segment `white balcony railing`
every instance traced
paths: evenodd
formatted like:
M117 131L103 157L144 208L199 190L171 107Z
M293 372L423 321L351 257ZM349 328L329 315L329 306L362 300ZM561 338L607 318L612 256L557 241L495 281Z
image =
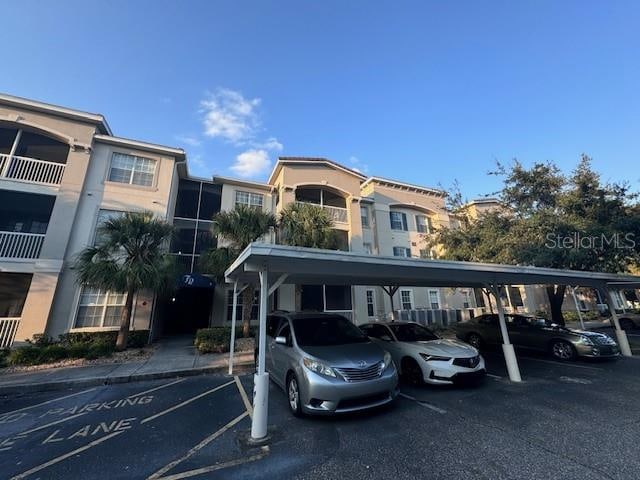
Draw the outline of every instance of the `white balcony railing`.
M0 349L9 348L11 347L15 339L18 328L20 322L20 318L0 318Z
M0 258L15 258L34 259L39 258L40 253L44 240L45 234L39 234L16 232L12 232L0 231Z
M0 178L4 178L17 181L56 186L60 184L62 180L66 165L61 163L53 162L18 156L11 156L4 154L0 156Z
M336 207L324 205L314 204L316 203L298 201L297 203L302 204L310 204L324 209L335 223L348 223L348 214L346 208Z

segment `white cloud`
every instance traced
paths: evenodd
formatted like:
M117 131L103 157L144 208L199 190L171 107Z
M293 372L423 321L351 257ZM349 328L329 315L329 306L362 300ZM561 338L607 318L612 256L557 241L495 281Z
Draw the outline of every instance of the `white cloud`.
M273 151L283 151L283 144L278 141L276 137L270 137L265 141L261 143L256 143L254 146L255 148Z
M201 145L202 143L200 139L195 136L189 135L177 135L176 138L177 141L193 147L197 147Z
M260 98L246 99L240 92L224 88L218 88L214 93L210 93L205 100L201 100L201 108L204 115L204 135L214 138L220 138L237 144L252 138L259 124L257 109L261 102Z
M263 149L250 149L241 153L236 158L234 164L230 167L233 172L243 178L254 177L267 172L271 166L271 161L268 152Z

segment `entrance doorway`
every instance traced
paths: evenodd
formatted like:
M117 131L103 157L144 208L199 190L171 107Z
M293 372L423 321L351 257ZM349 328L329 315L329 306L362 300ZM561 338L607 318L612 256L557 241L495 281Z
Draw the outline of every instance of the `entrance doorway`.
M182 275L176 287L175 295L166 302L164 311L161 331L164 336L170 335L193 334L199 329L208 327L213 303L215 283L206 276L195 274Z

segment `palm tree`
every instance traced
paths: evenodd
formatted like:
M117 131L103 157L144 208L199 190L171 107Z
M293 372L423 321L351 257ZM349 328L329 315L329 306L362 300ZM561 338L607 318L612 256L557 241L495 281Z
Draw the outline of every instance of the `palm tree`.
M279 242L286 245L325 249L333 249L337 248L337 240L335 232L333 228L333 221L329 214L321 207L313 204L297 203L291 203L282 210L279 221Z
M120 326L116 342L116 350L126 349L134 296L141 289L161 290L167 286L172 272L172 261L165 248L173 230L172 226L161 219L155 218L151 212L128 212L121 216L107 220L99 229L102 239L98 244L86 248L79 254L74 263L74 268L77 272L77 280L80 284L87 285L106 290L126 293L126 302L121 314Z
M225 247L210 250L201 255L200 262L201 269L213 276L220 282L224 280L224 272L243 250L251 243L268 233L270 229L276 226L276 218L271 214L255 208L239 205L234 210L217 213L213 218L212 232L226 243ZM248 338L250 331L251 312L255 293L255 285L249 284L242 293L242 308L243 336Z

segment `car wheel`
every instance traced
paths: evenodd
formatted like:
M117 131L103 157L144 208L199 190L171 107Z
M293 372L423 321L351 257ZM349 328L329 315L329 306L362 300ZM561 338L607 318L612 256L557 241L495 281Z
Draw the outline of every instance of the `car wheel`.
M634 330L635 326L634 322L631 319L625 318L619 320L620 326L622 330L629 331Z
M423 377L423 373L419 365L414 359L410 358L403 359L401 364L402 368L402 373L404 380L408 383L412 385L421 385L424 381Z
M476 333L471 333L467 336L466 340L468 344L479 350L480 350L481 347L483 342L482 343L482 338Z
M576 354L574 347L568 342L561 340L556 340L551 343L550 349L552 356L557 359L562 361L566 361L571 360L575 358Z
M302 415L301 403L299 385L295 374L291 374L288 378L287 383L287 397L290 411L294 416L299 417Z

